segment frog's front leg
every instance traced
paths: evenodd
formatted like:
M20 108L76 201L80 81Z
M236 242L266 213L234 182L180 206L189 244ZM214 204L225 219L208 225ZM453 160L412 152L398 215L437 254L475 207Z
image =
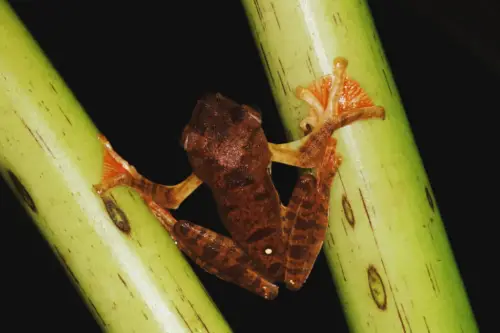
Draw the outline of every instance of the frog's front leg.
M157 204L153 202L148 202L149 206L156 217L167 230L183 253L189 257L199 266L207 272L214 275L223 280L235 284L252 292L266 299L271 300L275 298L278 294L278 287L262 276L257 272L252 264L251 258L231 239L215 232L184 220L176 221L169 212L163 209Z
M302 121L300 126L307 135L298 140L283 144L269 144L273 162L277 162L304 168L315 168L322 159L327 140L335 130L363 119L379 118L384 119L385 111L383 107L375 106L356 81L346 79L347 60L341 57L334 59L333 68L333 74L325 76L314 82L307 88L297 87L297 97L307 103L310 107L310 114Z
M284 280L288 289L297 290L304 284L310 273L323 244L327 230L329 206L330 190L333 179L341 161L335 153L336 140L330 137L325 152L324 158L318 169L315 177L309 173L300 177L287 207L283 209L284 217L284 233L288 240Z
M183 181L178 184L170 186L155 183L145 178L137 172L135 168L126 161L117 153L113 149L110 143L103 135L99 135L99 139L104 148L104 173L100 184L94 185L94 187L100 196L104 196L107 191L118 186L125 185L133 188L139 192L145 201L154 201L166 209L177 209L180 204L197 188L203 183L196 175L192 174Z

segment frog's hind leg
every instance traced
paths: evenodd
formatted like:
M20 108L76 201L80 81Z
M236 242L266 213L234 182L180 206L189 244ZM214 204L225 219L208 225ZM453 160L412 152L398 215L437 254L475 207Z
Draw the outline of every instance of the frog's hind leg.
M149 201L153 200L166 209L176 209L202 182L199 178L192 174L183 181L178 184L170 186L155 183L145 178L136 171L136 169L115 152L109 142L103 135L99 135L99 139L104 148L104 169L102 178L100 184L94 185L94 188L101 197L105 195L107 191L115 187L125 185L133 188L139 192L145 201Z
M233 283L254 293L266 299L271 300L275 298L278 294L278 287L266 279L257 272L252 265L250 257L231 239L210 230L194 224L188 221L176 221L169 212L163 209L158 205L150 201L149 206L154 214L160 221L170 234L179 248L199 266L207 272L214 275L227 282Z
M285 275L284 281L288 289L297 290L302 287L309 275L320 251L327 231L330 193L331 185L335 174L341 162L340 158L335 153L336 139L330 138L325 152L324 159L317 171L316 177L309 174L303 175L299 180L292 194L285 216L284 231L288 241Z

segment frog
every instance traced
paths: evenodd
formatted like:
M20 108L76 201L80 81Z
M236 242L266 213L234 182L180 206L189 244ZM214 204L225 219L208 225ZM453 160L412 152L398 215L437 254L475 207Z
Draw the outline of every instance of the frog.
M192 168L191 175L176 185L157 184L139 174L135 168L114 151L108 140L100 133L99 139L104 147L104 172L100 183L93 186L101 198L112 188L125 185L138 191L154 215L172 237L179 249L205 271L227 282L235 284L267 300L275 299L279 291L278 283L284 283L287 289L294 291L300 290L308 278L323 245L329 222L330 193L333 181L342 160L336 150L337 140L332 136L334 131L362 119L385 118L384 107L374 105L357 83L346 76L347 59L338 56L333 62L333 73L320 78L308 87L297 87L296 96L310 107L309 115L299 124L305 135L297 140L280 144L268 142L262 126L262 115L254 107L239 103L219 93L208 93L198 100L190 120L182 132L181 142ZM186 220L178 220L169 212L178 208L201 184L207 184L214 198L220 218L230 236L226 236ZM287 204L282 203L271 176L270 167L273 163L287 164L305 170L298 179Z

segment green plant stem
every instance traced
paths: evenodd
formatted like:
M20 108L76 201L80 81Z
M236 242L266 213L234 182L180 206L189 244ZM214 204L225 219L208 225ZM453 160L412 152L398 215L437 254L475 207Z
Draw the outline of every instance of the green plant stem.
M297 85L306 86L321 76L332 72L333 58L340 56L349 59L348 76L358 81L375 103L384 107L387 114L386 121L372 120L355 123L336 132L338 150L344 159L332 190L329 230L324 247L351 332L479 332L447 238L446 233L394 82L365 1L341 0L242 0L280 113L291 139L298 139L301 135L299 123L307 114L308 107L294 96Z
M109 332L225 332L231 331L189 265L168 235L149 211L136 193L123 187L111 191L119 207L122 207L131 229L128 234L121 231L114 225L100 199L93 190L92 185L99 183L102 174L103 150L97 138L98 132L80 105L5 0L0 0L0 172L15 192L62 263L103 329Z

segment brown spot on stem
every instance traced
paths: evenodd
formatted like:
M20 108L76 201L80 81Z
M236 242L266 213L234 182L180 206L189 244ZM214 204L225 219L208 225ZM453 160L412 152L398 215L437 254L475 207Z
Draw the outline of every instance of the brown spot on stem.
M425 190L427 199L430 206L433 212L435 211L434 201L433 200L432 196L428 187L426 185Z
M350 203L348 199L346 194L344 193L342 196L342 204L345 216L348 222L351 226L353 229L355 226L355 220L353 211Z
M26 188L15 174L10 170L8 170L8 174L16 191L21 197L24 203L30 208L33 213L37 213L37 208L34 202L34 201L29 193Z
M117 227L119 229L123 232L129 234L131 229L128 219L122 209L118 207L114 200L111 197L105 196L102 199L105 205L106 211L107 209L108 214L113 222Z
M373 265L369 265L367 272L368 278L368 282L372 297L374 301L378 308L382 310L386 310L387 306L387 296L384 284L380 275L377 270Z

